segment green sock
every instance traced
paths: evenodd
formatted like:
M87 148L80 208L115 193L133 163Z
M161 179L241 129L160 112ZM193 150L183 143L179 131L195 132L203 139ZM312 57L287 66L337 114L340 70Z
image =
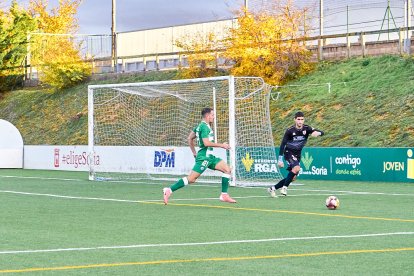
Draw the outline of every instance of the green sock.
M226 193L228 192L229 184L229 178L224 176L222 176L222 193Z
M180 179L174 184L170 187L173 192L185 186L184 180L182 178Z

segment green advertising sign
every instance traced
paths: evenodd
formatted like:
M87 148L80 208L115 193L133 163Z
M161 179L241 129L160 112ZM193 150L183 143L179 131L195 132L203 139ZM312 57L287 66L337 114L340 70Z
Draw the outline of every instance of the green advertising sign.
M317 148L307 147L302 150L300 179L331 180L368 181L399 182L407 182L414 183L414 148ZM237 175L239 179L250 177L259 178L271 178L278 172L277 161L275 158L274 151L278 152L278 148L275 149L263 147L239 147L237 151L238 160ZM287 173L285 169L280 169L283 176Z
M248 179L252 178L261 179L271 179L275 178L275 175L279 173L279 169L277 166L277 160L275 160L275 152L273 147L239 147L236 152L237 158L236 174L238 179Z
M414 162L413 149L409 148L304 148L302 152L301 165L301 179L336 180L369 181L400 182L414 182Z

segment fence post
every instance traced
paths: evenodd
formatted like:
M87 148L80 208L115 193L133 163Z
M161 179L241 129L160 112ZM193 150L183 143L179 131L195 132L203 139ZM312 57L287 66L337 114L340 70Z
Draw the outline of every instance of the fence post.
M323 60L323 39L321 38L319 39L318 40L318 58L320 61Z
M404 46L403 48L404 42L404 38L403 40L404 35L404 31L400 28L398 34L399 39L398 46L399 54L402 55L403 55L404 51Z
M403 40L403 46L402 44L403 49L403 52L408 55L412 54L411 53L411 37L409 35L409 31L407 31L407 38L406 36ZM403 37L403 35L401 32L401 37Z
M408 55L412 54L411 53L411 38L407 38L405 39L404 40L404 52Z
M349 35L348 33L346 37L347 51L347 58L349 59L351 56L351 44Z
M91 61L91 65L92 69L91 67L92 71L92 75L93 74L97 73L94 71L96 70L95 67L95 62L93 58Z
M121 59L121 70L119 71L124 72L126 70L125 61L125 59Z
M33 74L32 70L31 49L31 35L30 32L27 36L27 54L25 62L26 62L26 70L25 75L26 75L25 79L28 80L32 80Z
M365 38L365 34L363 31L360 35L360 41L362 52L362 56L365 57L366 55L366 51Z

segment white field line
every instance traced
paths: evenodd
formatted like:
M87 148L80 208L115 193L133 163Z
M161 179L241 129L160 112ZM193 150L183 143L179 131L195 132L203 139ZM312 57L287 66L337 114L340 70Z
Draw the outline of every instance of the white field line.
M414 196L414 194L407 194L393 193L375 192L363 192L347 191L343 191L339 190L335 191L331 190L310 189L289 189L292 190L300 191L315 192L323 192L338 193L342 193L356 195L379 195L398 196Z
M142 202L144 201L128 200L117 199L107 198L101 198L89 197L69 196L52 194L36 193L26 192L14 191L4 190L0 190L0 193L6 193L24 195L37 196L41 196L57 198L71 199L88 200L110 201L118 202L122 202L137 203Z
M364 195L375 195L398 196L414 196L414 194L387 193L379 192L358 192L352 191L330 190L313 189L293 188L293 187L288 190L304 191L311 192L322 192L327 193L326 195L334 194L339 193L343 193L343 195L349 194L353 194L355 195L359 194ZM27 179L50 180L73 181L89 181L86 179L76 179L54 178L35 177L13 176L1 176L0 174L0 178L16 178ZM100 183L123 183L134 184L155 185L153 184L160 185L164 185L166 182L158 183L148 183L149 181L160 182L159 180L152 180L148 179L150 180L144 182L134 181L115 181L117 180L100 181ZM215 188L221 185L216 184L205 184L197 183L193 186L200 187L211 187ZM265 189L265 187L242 187L244 188L261 189ZM291 186L304 186L304 184L296 183L292 183ZM300 195L288 195L291 196L301 196L305 194ZM320 195L325 195L324 193Z
M11 254L45 253L55 252L78 251L102 250L115 249L147 248L150 247L170 247L193 246L205 246L223 244L257 243L286 241L309 240L336 239L360 238L373 237L395 236L400 235L413 235L414 232L395 232L393 233L378 233L370 234L348 235L326 236L298 237L274 238L267 239L245 240L238 240L218 241L206 242L184 243L176 243L154 244L140 244L134 245L112 246L87 247L73 248L40 249L36 250L20 250L0 251L0 255Z
M88 182L89 180L85 178L86 179L73 179L57 178L39 177L19 176L1 176L0 174L0 178L8 178L27 179L47 180L54 180L69 181L73 181L77 182L84 181ZM148 183L148 181L144 182L134 181L111 181L107 180L109 181L96 181L92 183L94 183L98 182L99 183L121 183L144 184L149 184L151 185L156 184L160 184L158 183Z
M146 181L132 181L116 180L94 181L90 181L90 183L98 183L102 184L109 183L123 183L130 184L151 185L158 185L173 184L173 182L171 181L165 181L153 179L149 179ZM89 180L85 178L86 179L74 179L56 178L40 177L18 176L1 176L0 174L0 178L8 178L27 179L48 180L55 180L68 181L83 182L81 181L89 182ZM201 187L215 187L213 188L220 186L217 184L203 184L197 183L196 186Z
M0 193L5 193L23 195L36 196L40 196L58 198L68 199L87 200L107 201L118 202L138 203L147 202L162 202L163 200L160 191L160 199L136 200L129 200L108 198L86 197L77 196L59 195L55 194L37 193L17 191L5 190L0 190ZM212 200L218 200L218 196L213 198L194 198L186 199L174 198L173 201L189 201ZM289 195L289 197L315 196L319 196L323 195L324 196L331 195L330 193L322 194L315 194L313 193L311 194ZM232 197L238 199L259 198L270 198L270 195L265 195L261 196L254 196ZM341 194L344 195L351 195L349 194Z
M13 176L1 175L0 178L9 178L26 179L30 179L47 180L53 180L70 181L84 181L81 179L75 179L57 178L51 178L39 177L21 176Z
M319 194L322 195L329 195L333 194L342 193L342 195L351 194L356 195L360 194L361 195L374 195L397 196L414 196L414 194L387 193L379 192L358 192L352 191L330 190L313 189L293 188L293 187L288 190L302 191L313 192L323 192L328 194ZM73 181L78 181L76 182L85 181L90 181L86 179L76 179L54 178L35 177L13 176L1 176L0 174L0 178L10 178L27 179L50 180ZM100 183L126 183L130 184L159 185L163 185L163 183L148 183L148 181L154 181L159 182L159 180L149 180L144 182L132 181L115 181L108 180L110 181L100 181ZM197 183L192 186L199 187L210 187L215 188L221 185L213 184L201 184ZM261 189L265 189L265 187L246 187L244 188ZM295 183L297 184L291 184L294 186L301 186L305 184ZM307 196L307 194L302 194L300 195L288 195L291 196ZM260 195L255 197L261 197ZM246 198L244 197L238 197L241 198Z

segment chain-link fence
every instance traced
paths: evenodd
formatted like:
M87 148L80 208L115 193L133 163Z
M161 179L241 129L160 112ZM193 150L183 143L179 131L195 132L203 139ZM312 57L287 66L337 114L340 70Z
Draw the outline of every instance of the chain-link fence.
M352 0L297 0L291 2L295 7L306 11L301 29L304 35L309 38L306 43L316 59L335 59L355 56L410 53L411 31L406 28L403 32L400 28L411 26L413 11L411 0L366 0L362 1ZM216 29L222 37L224 28L234 25L235 19L211 22L129 32L117 33L117 53L116 62L113 62L111 55L111 35L69 35L65 37L70 40L79 48L83 59L92 64L94 74L113 72L131 72L168 69L178 68L187 64L186 55L175 46L175 42L180 33L189 33ZM269 12L278 12L275 8L275 0L250 0L245 2L249 10L255 11L262 10ZM29 50L26 79L36 79L41 68L30 62L30 52ZM32 34L32 36L41 36L46 44L50 35L40 34ZM217 68L224 64L222 57L217 54ZM323 37L319 37L322 33Z

